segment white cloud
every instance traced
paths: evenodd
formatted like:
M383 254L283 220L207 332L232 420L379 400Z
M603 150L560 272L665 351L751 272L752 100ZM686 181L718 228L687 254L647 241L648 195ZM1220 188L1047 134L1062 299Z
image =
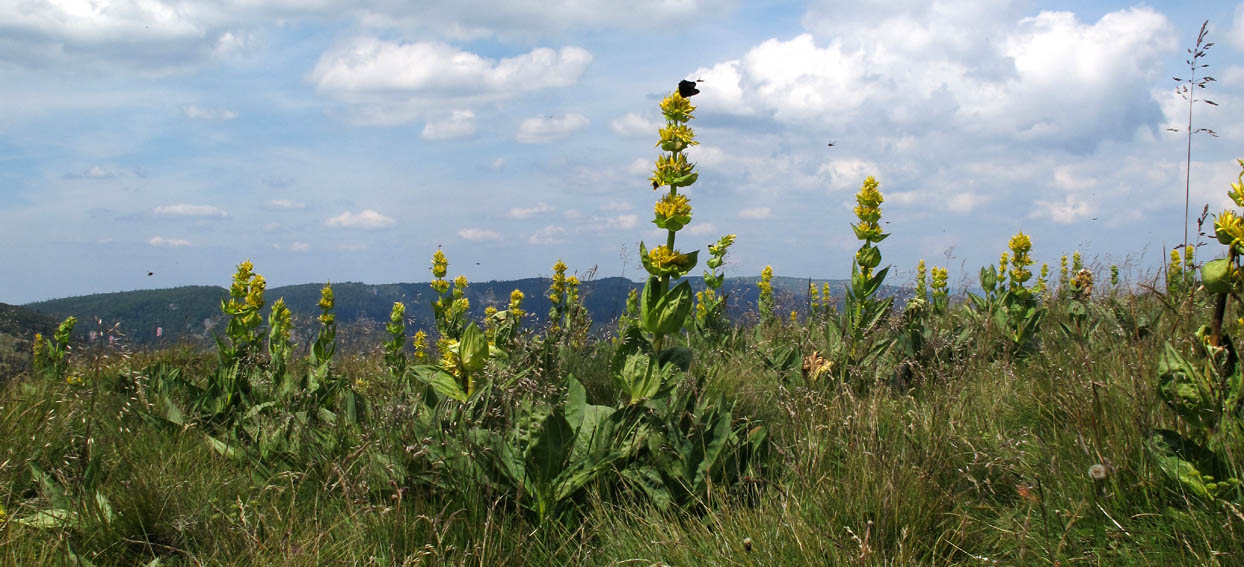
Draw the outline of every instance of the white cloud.
M586 127L590 122L584 115L571 113L557 117L535 117L526 119L520 124L516 138L521 143L546 143L566 137L576 131Z
M177 216L206 217L223 217L227 216L226 211L214 206L179 203L179 204L161 206L154 208L154 213L158 215Z
M632 137L651 137L655 139L657 132L663 125L663 123L646 118L636 113L628 113L611 121L610 126L613 131L621 136Z
M1244 1L1235 8L1234 15L1233 26L1229 33L1229 43L1238 50L1244 51Z
M191 104L182 107L182 113L185 118L193 120L221 120L226 121L235 119L239 115L234 111L221 108L211 108L201 107L195 104Z
M619 212L632 210L633 206L629 203L615 200L616 201L610 201L601 207L602 210Z
M952 195L945 202L946 208L952 212L963 213L970 212L985 200L979 195L972 192L965 192Z
M513 218L523 219L538 215L542 215L553 211L553 208L545 203L541 202L532 207L526 208L520 208L516 207L509 210L508 215Z
M476 228L463 228L457 233L461 238L472 241L496 241L501 240L501 234L492 230Z
M348 211L344 212L337 216L326 220L325 225L331 227L347 228L370 229L383 229L392 227L396 224L395 220L373 210L368 209L356 214Z
M637 158L630 163L630 164L627 168L627 172L635 175L644 174L651 174L654 166L653 159Z
M748 208L739 211L738 215L740 218L758 220L767 219L772 216L772 210L768 207L757 207L753 208Z
M599 232L609 230L628 230L634 228L638 222L638 216L633 214L624 214L608 217L603 217L597 216L581 219L579 230L586 232ZM580 219L577 214L570 218Z
M834 127L849 124L857 130L915 132L939 127L978 136L1063 145L1084 151L1105 138L1131 138L1137 126L1155 123L1161 111L1147 94L1151 84L1162 76L1166 57L1176 46L1174 28L1165 16L1145 6L1108 13L1095 23L1085 24L1068 12L1046 12L1016 21L1014 6L999 3L948 6L897 1L880 8L848 8L836 3L810 9L804 25L815 31L786 41L772 38L757 45L740 58L699 69L691 75L706 78L700 105L739 115L760 115L803 128ZM982 29L998 31L983 35Z
M269 208L284 210L300 210L306 208L306 204L302 202L294 201L287 199L275 199L267 202Z
M1038 209L1031 215L1036 218L1048 218L1056 223L1063 224L1071 224L1088 218L1094 214L1094 210L1088 202L1075 195L1065 195L1063 201L1052 201L1036 200Z
M475 112L468 110L453 110L449 116L441 119L428 121L421 134L422 138L428 140L443 140L471 137L476 133Z
M189 241L182 239L172 239L159 236L154 236L148 240L148 244L154 247L187 247L191 245Z
M120 176L121 174L111 171L101 166L92 166L82 173L82 177L93 179L112 179Z
M294 242L290 245L289 249L294 252L307 252L310 248L309 244L305 242Z
M875 176L881 173L880 169L877 164L869 161L857 159L835 159L821 165L816 173L827 181L831 189L837 190L856 189L861 186L864 180L870 175Z
M549 225L528 236L528 243L536 245L545 245L562 243L566 230L561 227L553 225Z
M354 106L354 121L365 124L397 124L444 113L450 105L459 107L472 101L500 100L535 90L566 87L575 83L591 61L592 55L582 48L570 46L561 49L539 48L518 56L494 60L439 42L404 43L369 37L359 37L339 44L322 54L308 78L318 90L332 95Z
M698 235L711 234L717 232L717 227L711 223L693 223L692 225L687 227L688 233L692 235Z

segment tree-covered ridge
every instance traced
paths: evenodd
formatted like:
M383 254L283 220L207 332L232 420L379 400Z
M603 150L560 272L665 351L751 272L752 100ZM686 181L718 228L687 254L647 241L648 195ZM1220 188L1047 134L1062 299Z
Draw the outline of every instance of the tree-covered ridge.
M130 344L145 345L174 342L185 339L210 342L212 332L220 333L223 319L219 302L229 294L225 288L213 286L187 286L175 288L106 293L48 300L24 305L25 310L58 321L73 315L81 321L75 330L76 337L87 338L91 331L120 324L119 330ZM426 282L385 284L334 283L337 316L342 323L377 328L387 322L393 302L406 303L409 325L415 329L429 329L433 323L428 302L436 298ZM550 284L549 278L526 278L515 280L473 282L466 291L472 317L481 317L488 306L503 308L512 290L521 290L536 321L551 308L545 293ZM593 322L605 327L620 316L630 290L639 290L643 284L620 277L607 277L583 282L583 302ZM318 315L321 282L269 288L266 294L272 298L284 298L295 319L310 319ZM735 316L746 313L755 305L759 293L756 284L760 277L740 277L725 279L722 290L728 298L728 312ZM774 292L782 312L806 311L808 278L773 277ZM842 298L846 283L839 280L811 280L818 288L828 282L835 297ZM688 277L691 286L696 292L704 289L703 278ZM898 293L898 288L888 288L887 293Z

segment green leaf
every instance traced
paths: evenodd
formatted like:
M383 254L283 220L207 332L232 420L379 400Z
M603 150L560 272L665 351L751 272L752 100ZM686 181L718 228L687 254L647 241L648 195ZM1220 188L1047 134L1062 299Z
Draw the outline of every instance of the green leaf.
M665 349L658 355L658 364L663 367L672 364L683 372L687 372L693 359L693 351L687 347L677 346Z
M665 293L665 288L663 283L659 277L654 275L649 277L640 296L640 321L644 328L650 331L656 326L656 319L658 311L658 304ZM647 258L646 253L643 257Z
M468 399L467 393L463 390L454 376L435 366L421 365L413 368L413 375L422 382L428 385L440 395L462 402Z
M66 527L71 527L76 525L78 518L77 514L67 509L50 509L39 511L32 515L27 517L17 519L16 522L22 525L39 529L50 529Z
M1178 415L1203 432L1215 424L1218 405L1213 396L1210 378L1202 370L1195 367L1167 342L1159 359L1158 368L1158 394Z
M646 315L644 319L648 331L658 335L667 335L675 333L682 329L693 303L693 294L689 282L683 281L658 299L655 305Z
M565 467L574 446L574 433L561 410L554 412L545 419L528 453L526 461L526 470L535 482L546 487L551 486L554 480Z
M576 433L580 430L584 419L584 414L587 408L586 393L585 388L573 375L569 375L566 380L567 384L567 389L563 408L567 422Z
M459 347L459 355L463 368L470 373L478 372L485 366L488 356L488 342L484 334L475 323L471 323L463 333Z
M1204 475L1212 470L1214 457L1208 450L1195 443L1183 438L1176 432L1158 428L1150 437L1147 448L1161 470L1170 478L1176 481L1191 493L1202 498L1211 499L1215 498L1217 489L1210 486L1213 482L1212 476L1208 478Z
M669 509L672 499L671 495L664 482L658 470L654 466L647 465L624 469L621 473L622 477L632 486L638 488L644 493L657 509L664 511Z

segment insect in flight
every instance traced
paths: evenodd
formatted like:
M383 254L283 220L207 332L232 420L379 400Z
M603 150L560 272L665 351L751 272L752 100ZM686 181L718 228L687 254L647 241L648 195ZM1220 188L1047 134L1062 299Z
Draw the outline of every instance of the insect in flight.
M703 80L692 81L686 80L680 80L678 87L680 96L685 98L693 96L700 93L697 87L696 83Z

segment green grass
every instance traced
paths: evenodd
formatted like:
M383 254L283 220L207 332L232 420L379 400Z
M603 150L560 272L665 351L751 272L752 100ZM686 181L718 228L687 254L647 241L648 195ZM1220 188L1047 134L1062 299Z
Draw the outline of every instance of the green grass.
M1001 353L999 338L953 314L932 320L933 327L972 332L972 348L956 352L947 345L920 363L913 378L896 382L894 357L855 372L856 383L804 383L798 370L766 367L761 354L788 345L805 355L821 347L817 322L741 328L721 346L697 342L691 381L734 402L734 414L767 424L770 442L754 475L732 486L713 486L692 505L661 512L615 476L604 475L575 497L569 512L541 524L516 505L512 494L467 482L434 458L422 431L412 425L419 410L405 387L388 377L379 354L343 357L335 363L338 374L363 381L373 412L354 445L309 467L265 476L248 464L213 452L199 426L171 427L148 419L142 370L161 360L200 378L214 371L214 353L185 348L110 357L97 364L84 352L73 359L86 384L23 376L4 385L0 397L0 498L7 519L0 526L0 565L61 564L73 557L104 565L382 565L853 565L1237 565L1244 560L1244 513L1239 502L1202 502L1185 495L1156 468L1143 447L1153 427L1181 427L1156 394L1157 357L1165 341L1185 341L1196 321L1209 318L1204 305L1164 319L1152 337L1130 338L1101 310L1093 313L1103 321L1087 343L1065 338L1057 329L1062 304L1054 301L1036 353L1016 360ZM500 387L480 423L499 429L510 427L521 400L555 397L561 378L571 373L583 382L591 403L614 404L620 400L607 369L613 346L606 340L556 353L553 362L522 374L515 370L543 359L531 340L511 352L510 365L488 370ZM32 474L32 463L56 478L78 520L68 525L40 529L18 522L56 504ZM376 473L376 457L401 458L406 475L399 483ZM1163 310L1157 298L1122 297L1136 309ZM1086 471L1100 462L1109 473L1097 486ZM112 515L101 513L95 491L107 499ZM91 461L94 491L85 487Z

